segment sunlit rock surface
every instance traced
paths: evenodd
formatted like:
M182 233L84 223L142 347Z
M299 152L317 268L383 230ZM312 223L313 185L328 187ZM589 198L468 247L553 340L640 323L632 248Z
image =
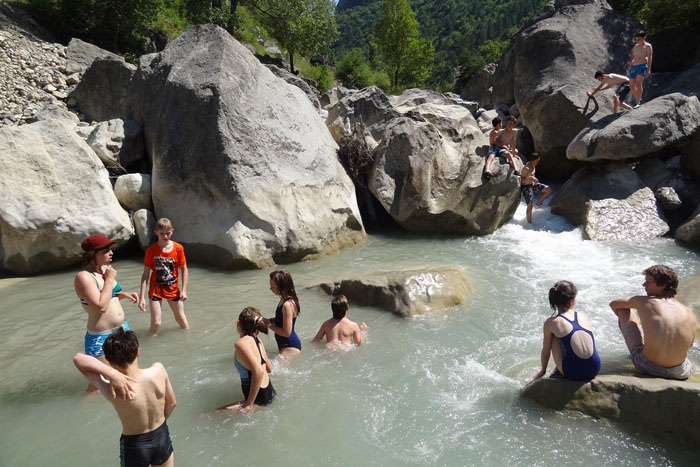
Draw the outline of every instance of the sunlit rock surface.
M320 288L330 295L344 294L353 305L373 306L387 310L404 317L421 314L461 304L473 290L462 267L438 267L418 270L393 271L372 273L339 279L335 281L319 284Z

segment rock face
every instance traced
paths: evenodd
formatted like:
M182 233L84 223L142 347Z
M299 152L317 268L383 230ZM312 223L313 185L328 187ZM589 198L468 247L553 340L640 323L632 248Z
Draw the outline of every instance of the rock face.
M149 209L140 209L133 213L132 218L134 226L138 239L140 247L145 251L149 246L157 240L157 238L154 233L154 229L156 221L155 215Z
M276 76L282 79L291 85L299 87L318 111L322 108L317 93L308 83L301 78L284 69L268 63L267 68L271 70Z
M689 139L700 127L700 103L697 97L674 93L657 98L638 108L619 115L611 115L582 130L568 146L566 154L569 159L591 162L601 160L623 160L636 158L678 146L679 142Z
M624 200L610 199L595 200L587 202L584 214L584 238L600 241L616 241L639 242L662 236L670 230L659 209L653 192L648 188L642 188Z
M478 71L474 77L472 77L460 93L461 97L468 100L475 100L488 109L492 107L492 89L491 85L496 69L496 63L492 63L485 66Z
M98 123L86 140L88 144L108 168L120 167L119 168L127 167L145 157L145 149L142 132L142 127L139 123L132 120L113 119L108 121Z
M151 195L151 176L147 174L126 174L117 178L114 188L115 195L121 204L131 210L135 211L152 208Z
M387 97L378 87L367 87L360 91L346 95L334 105L328 108L328 114L326 124L336 142L340 141L342 137L351 134L353 126L357 121L362 121L368 133L374 141L371 147L376 146L376 142L383 136L384 128L388 122L400 115L398 111L394 108Z
M320 288L330 295L344 294L351 302L366 306L375 306L405 317L443 309L463 303L467 296L472 292L472 288L463 270L458 267L440 267L431 269L383 272L370 274L359 277L340 279L334 282L319 284Z
M625 199L644 187L640 179L632 169L625 165L610 165L608 166L592 166L579 169L560 189L555 191L549 204L552 213L563 216L574 225L580 225L584 223L587 202L591 200L618 199Z
M697 316L700 317L700 272L697 272L696 274L680 282L676 298L694 311ZM698 323L698 331L695 335L700 335L700 320Z
M566 148L574 137L591 122L609 114L612 108L612 99L607 94L587 101L586 91L594 87L593 73L598 69L609 70L624 69L629 61L630 41L621 38L632 38L641 25L630 16L625 16L613 11L604 0L563 0L550 3L512 40L511 46L503 55L494 74L493 89L493 103L517 104L525 126L529 129L533 136L536 150L542 158L538 168L544 174L551 176L565 176L571 174L575 167L564 158Z
M679 226L675 233L675 238L683 242L696 247L700 247L700 205L686 222Z
M316 111L302 91L277 78L224 30L212 25L201 25L185 31L161 53L143 56L131 90L139 121L143 122L147 147L153 156L152 193L155 212L172 220L178 231L178 239L187 245L189 258L224 267L265 267L320 256L361 241L365 235L354 194L354 187L336 158L336 146ZM98 59L88 71L85 78L97 64Z
M88 120L105 121L117 118L130 118L133 114L131 105L134 91L132 80L136 72L136 66L127 63L119 57L111 57L101 58L97 57L85 73L80 83L70 95Z
M79 244L87 235L102 233L123 244L134 234L128 214L122 209L113 193L106 169L94 153L70 127L59 121L46 120L18 127L10 127L0 130L0 164L3 168L3 175L0 179L0 257L4 269L20 274L33 274L58 269L76 263L83 254Z
M84 73L91 65L96 58L110 58L120 60L118 55L76 38L72 38L66 49L66 74L71 75L75 73Z
M682 155L681 162L682 167L694 174L698 178L700 178L700 130L695 132L695 134L689 143L682 148L681 151Z
M634 426L635 430L642 430L653 434L673 437L675 440L697 445L700 439L700 382L685 382L643 377L608 375L600 375L590 382L545 378L535 380L524 388L521 395L546 407L558 410L575 410L597 418L607 418Z

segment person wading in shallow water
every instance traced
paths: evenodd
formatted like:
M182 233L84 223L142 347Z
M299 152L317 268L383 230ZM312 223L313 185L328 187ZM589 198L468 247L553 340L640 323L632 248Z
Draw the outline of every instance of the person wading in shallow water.
M301 342L294 329L297 317L300 313L299 302L295 290L293 281L291 275L285 270L277 270L270 273L270 289L272 293L280 297L274 318L266 319L265 322L268 326L270 330L274 332L280 355L289 358L301 352Z
M544 200L551 195L552 191L550 187L539 182L535 174L536 167L539 162L539 156L534 155L523 168L521 179L521 192L527 204L526 217L528 223L532 223L532 213L534 193L541 193L536 206L541 206Z
M697 319L694 313L675 298L678 284L678 278L674 270L664 265L656 265L646 269L643 273L645 277L643 285L647 295L614 300L609 305L618 318L619 326L631 355L634 366L643 373L664 378L682 380L687 379L691 373L691 364L687 357L687 352L694 340L697 326Z

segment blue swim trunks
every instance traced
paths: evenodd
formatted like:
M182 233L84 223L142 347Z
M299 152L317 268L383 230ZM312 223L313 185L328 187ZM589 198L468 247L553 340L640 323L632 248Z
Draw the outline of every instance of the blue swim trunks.
M630 79L634 79L637 76L641 74L642 76L646 76L647 72L647 64L643 64L635 65L630 68L629 75Z
M115 331L120 328L119 327L108 330L94 333L88 330L85 335L85 354L90 356L97 357L104 355L103 349L102 348L105 340ZM128 323L124 321L121 327L126 331L130 330Z
M492 153L500 157L504 157L503 154L508 151L504 148L500 147L496 145L490 145L490 147L488 153Z

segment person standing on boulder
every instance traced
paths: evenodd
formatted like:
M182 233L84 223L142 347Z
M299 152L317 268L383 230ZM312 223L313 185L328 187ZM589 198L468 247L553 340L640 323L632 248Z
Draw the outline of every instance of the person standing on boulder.
M289 272L285 270L277 270L270 273L270 291L274 294L280 297L276 310L274 318L266 319L265 322L269 328L274 332L280 355L289 358L301 352L301 342L294 329L297 317L300 313L300 308L293 281Z
M517 139L517 131L515 128L516 118L509 116L506 122L506 129L501 129L502 125L502 121L498 116L491 121L494 128L489 135L490 147L488 152L484 170L484 175L488 181L492 176L490 169L493 159L497 156L506 158L509 164L513 169L515 175L520 175L514 161L514 155L517 155L516 143Z
M625 76L613 73L607 74L600 71L596 71L594 78L601 82L593 91L586 92L590 98L598 92L606 90L612 87L616 87L613 97L614 109L613 113L617 114L620 107L627 110L631 109L632 107L625 103L624 100L630 91L629 79Z
M635 35L635 44L632 49L630 58L631 58L629 75L630 81L630 87L636 102L635 108L640 107L643 91L643 82L646 76L651 75L653 50L652 45L646 41L646 32L642 30Z
M146 283L149 284L149 298L151 319L149 334L155 336L160 328L162 313L161 303L163 299L167 300L177 322L182 329L189 329L189 324L184 312L184 302L187 298L188 271L183 246L170 239L174 231L171 221L165 217L157 220L153 231L159 240L150 246L146 251L139 295L139 308L144 312L146 311L145 302ZM178 268L181 272L182 286L178 284L179 279Z
M647 296L635 296L628 299L618 299L611 302L610 307L617 316L619 326L631 355L634 366L643 373L663 378L682 380L687 379L691 373L691 365L686 353L694 341L697 324L697 319L692 311L675 298L678 285L678 278L674 270L664 265L654 265L644 271L645 280L643 285Z
M532 213L534 194L537 193L541 193L536 206L541 206L544 200L551 195L552 191L550 187L539 182L539 181L535 175L536 166L539 162L539 156L535 155L528 160L527 164L523 167L521 179L521 192L527 204L526 217L528 223L532 223Z
M138 295L134 293L123 292L121 286L116 280L117 272L111 265L113 256L112 247L116 242L111 240L103 234L96 234L88 237L80 244L84 252L83 259L85 269L76 275L74 281L74 288L83 308L88 315L87 330L84 341L85 354L106 363L102 347L105 341L112 333L121 328L129 331L129 325L125 319L125 315L119 300L127 299L134 303L138 301ZM90 383L86 392L92 392L98 389Z

